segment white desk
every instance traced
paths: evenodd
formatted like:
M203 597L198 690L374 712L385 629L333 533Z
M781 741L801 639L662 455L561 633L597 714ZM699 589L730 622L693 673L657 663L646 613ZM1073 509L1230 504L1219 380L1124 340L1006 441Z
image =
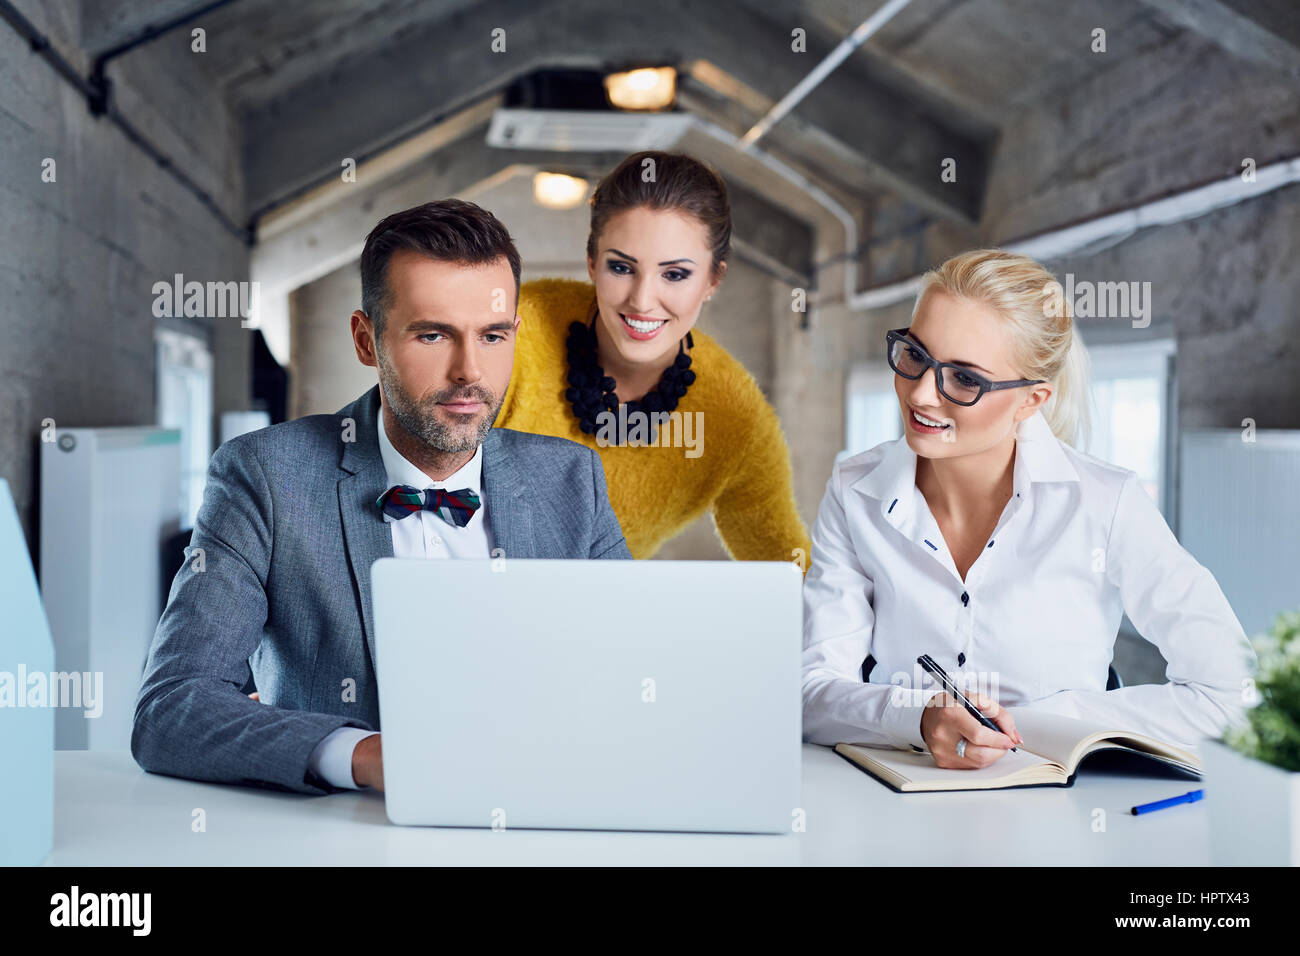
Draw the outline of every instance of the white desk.
M250 788L192 782L143 772L126 752L63 751L55 753L55 845L46 865L493 865L735 865L1028 864L1139 865L1208 865L1208 838L1204 804L1186 805L1140 817L1128 814L1130 805L1171 796L1198 786L1192 781L1085 768L1073 788L1045 788L979 793L896 794L825 748L804 745L802 790L807 832L782 836L409 828L389 825L380 793L350 792L314 797ZM206 812L206 832L191 831L193 809ZM1106 832L1093 832L1094 807L1106 811Z

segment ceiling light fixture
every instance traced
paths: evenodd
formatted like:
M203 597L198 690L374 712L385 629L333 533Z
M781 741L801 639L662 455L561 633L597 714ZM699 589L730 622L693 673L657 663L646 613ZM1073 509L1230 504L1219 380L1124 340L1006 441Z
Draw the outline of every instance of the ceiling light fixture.
M642 68L611 74L605 78L604 83L610 103L617 108L627 110L662 110L670 106L675 98L676 70L672 67Z
M565 174L540 171L534 175L534 198L537 204L545 208L554 209L569 209L578 206L587 197L588 183L586 179Z

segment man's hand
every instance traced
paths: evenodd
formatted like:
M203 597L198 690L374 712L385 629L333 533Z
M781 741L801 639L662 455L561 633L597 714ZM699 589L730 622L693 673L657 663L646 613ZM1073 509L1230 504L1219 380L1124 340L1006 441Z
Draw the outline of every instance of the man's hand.
M376 733L362 739L354 748L352 758L352 773L354 781L359 786L368 786L380 791L384 789L381 734Z
M988 766L1000 758L1012 747L1023 743L1009 713L990 698L981 694L971 694L967 697L985 715L1002 729L1000 734L984 727L947 693L939 693L929 700L922 714L920 731L938 767L954 769L977 769ZM957 757L956 746L964 738L967 742L963 757Z

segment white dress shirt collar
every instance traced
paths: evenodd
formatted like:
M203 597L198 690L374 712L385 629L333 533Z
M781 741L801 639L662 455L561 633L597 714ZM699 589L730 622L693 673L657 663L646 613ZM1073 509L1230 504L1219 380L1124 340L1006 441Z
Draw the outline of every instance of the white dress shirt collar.
M391 442L384 426L382 406L378 414L377 427L381 457L386 470L389 486L404 484L423 490L430 487L452 490L467 488L477 494L481 494L481 484L483 451L480 443L472 458L461 468L445 480L435 481L402 455ZM386 521L396 520L385 514Z
M1016 457L1013 482L1015 491L1023 494L1032 482L1079 481L1079 476L1040 411L1035 413L1017 426ZM901 518L900 509L910 510L915 480L917 456L903 436L887 447L880 464L850 486L855 490L879 500L887 508L892 508L891 518Z

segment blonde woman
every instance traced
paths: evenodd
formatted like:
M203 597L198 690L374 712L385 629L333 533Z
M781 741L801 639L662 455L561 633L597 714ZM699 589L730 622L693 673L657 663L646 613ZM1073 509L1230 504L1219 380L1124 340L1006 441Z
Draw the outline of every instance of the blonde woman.
M1082 453L1071 446L1086 426L1087 358L1052 274L1030 259L994 249L958 255L924 276L909 326L885 337L906 435L836 464L813 531L812 565L805 580L803 687L805 740L823 744L850 741L928 751L940 767L974 769L989 765L1022 741L1005 706L1022 704L1190 745L1240 717L1244 682L1253 672L1255 654L1213 576L1180 546L1133 473ZM1107 672L1123 612L1167 660L1168 683L1106 690ZM971 699L1003 732L986 729L930 680L915 662L927 653L962 686L997 690Z

